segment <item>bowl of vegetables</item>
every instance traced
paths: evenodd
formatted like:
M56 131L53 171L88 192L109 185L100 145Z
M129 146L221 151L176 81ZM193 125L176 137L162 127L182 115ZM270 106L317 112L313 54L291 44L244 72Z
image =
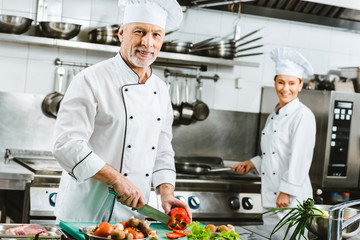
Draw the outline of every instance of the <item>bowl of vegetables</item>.
M319 237L327 237L329 220L329 210L332 205L315 205L315 208L320 209L323 213L321 217L316 217L307 225L307 229L314 234ZM350 225L342 231L342 237L345 238L349 238L354 236L360 232L360 225L359 221L356 222ZM354 208L345 208L344 211L344 220L345 220L359 213L359 210L358 210Z

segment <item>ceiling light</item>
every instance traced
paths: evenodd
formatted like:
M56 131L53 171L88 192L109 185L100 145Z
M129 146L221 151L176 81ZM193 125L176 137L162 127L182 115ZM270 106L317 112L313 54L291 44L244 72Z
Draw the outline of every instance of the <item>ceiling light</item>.
M311 2L328 5L340 7L351 9L353 9L360 10L360 1L358 0L302 0L304 1Z

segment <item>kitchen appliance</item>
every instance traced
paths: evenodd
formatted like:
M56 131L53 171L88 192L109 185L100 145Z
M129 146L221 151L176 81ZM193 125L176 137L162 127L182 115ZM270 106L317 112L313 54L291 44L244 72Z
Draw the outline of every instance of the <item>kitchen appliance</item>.
M303 90L299 94L300 101L310 108L315 115L317 128L316 141L312 165L310 171L310 178L314 188L344 189L348 188L359 189L360 151L360 94L331 91ZM262 91L261 108L260 125L259 129L263 129L267 117L273 110L278 101L274 87L264 87Z
M14 161L26 168L34 173L34 180L29 184L26 187L23 198L20 197L16 191L12 192L7 192L6 195L7 201L6 212L10 214L10 218L12 218L23 223L32 223L44 221L49 222L49 220L55 221L54 209L56 201L56 197L60 181L62 171L61 167L49 151L26 150L20 149L6 149L5 154L5 161ZM13 216L11 216L11 212L13 212Z
M175 195L177 198L188 204L192 211L192 218L203 223L210 223L218 225L224 224L247 225L262 224L261 218L255 217L262 212L260 189L260 177L253 172L246 175L239 174L234 172L210 172L195 174L192 172L186 173L177 171ZM226 160L216 157L175 157L175 164L181 163L204 164L213 168L224 168Z

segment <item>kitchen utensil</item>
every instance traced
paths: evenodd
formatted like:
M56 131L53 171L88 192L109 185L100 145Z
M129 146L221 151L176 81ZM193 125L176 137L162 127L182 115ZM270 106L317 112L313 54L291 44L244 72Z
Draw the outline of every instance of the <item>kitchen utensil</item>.
M233 58L243 57L252 56L261 55L264 53L253 53L251 54L247 54L237 55Z
M228 167L229 168L214 168L212 169L209 165L197 163L183 162L177 162L175 163L176 171L178 172L186 174L206 174L214 172L221 172L232 171L232 168Z
M194 110L193 116L197 121L201 121L205 120L208 116L210 111L208 105L201 100L202 88L202 84L203 84L199 79L196 93L196 100L193 104L193 112Z
M172 103L173 111L173 125L178 125L180 122L180 114L181 116L180 109L180 88L179 83L177 78L175 78L175 83L173 85L172 93L175 93L175 103Z
M326 238L329 231L329 218L321 217L316 217L307 228L308 230L317 236ZM359 221L356 222L351 224L345 228L342 232L342 237L344 238L348 238L352 237L356 235L360 232L360 225ZM351 208L345 208L343 218L347 219L356 215L360 213L359 209ZM329 212L330 208L334 206L332 205L315 205L315 207L323 211Z
M0 14L0 32L7 33L21 34L24 33L29 30L30 27L33 20L28 18L17 16L10 15Z
M146 204L143 207L136 211L139 213L156 220L163 223L167 225L168 224L170 220L170 216ZM120 197L114 190L112 187L109 187L109 193L110 193L118 197Z
M191 52L192 47L192 43L190 42L168 42L163 44L161 49L162 51L171 52L180 53L184 53L186 54Z
M43 22L39 22L39 29L42 35L46 37L54 38L67 39L67 40L72 38L76 36L80 32L81 26L82 25L63 22L55 22L45 21Z
M188 79L185 79L185 101L181 103L180 108L180 124L189 125L192 121L194 112L193 107L194 106L190 103L189 102L189 86Z
M117 24L113 24L115 25L106 26L97 28L92 30L88 33L89 41L95 43L105 44L114 45L120 45L120 41L118 37L118 33L120 26Z
M258 38L253 39L243 43L236 45L236 49L237 48L241 46L244 46L245 45L259 40L263 38L262 37L258 37Z
M238 39L237 41L243 40L244 39L258 32L263 29L263 28L264 27L260 28L243 36Z

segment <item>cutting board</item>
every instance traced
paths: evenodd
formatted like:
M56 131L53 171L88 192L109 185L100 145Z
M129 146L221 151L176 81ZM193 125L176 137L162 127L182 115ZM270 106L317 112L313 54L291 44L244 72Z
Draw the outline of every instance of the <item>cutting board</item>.
M83 227L82 228L90 226L94 226L100 223L88 222L60 222L60 228L77 240L85 240L85 237L83 233L79 231L79 227ZM171 232L165 224L161 223L151 223L150 228L150 229L154 231L154 230L157 231L157 235L158 235L160 240L163 240L168 239L165 234ZM183 240L187 238L185 237L181 238L179 238L179 240ZM114 225L117 223L112 223L110 224Z

